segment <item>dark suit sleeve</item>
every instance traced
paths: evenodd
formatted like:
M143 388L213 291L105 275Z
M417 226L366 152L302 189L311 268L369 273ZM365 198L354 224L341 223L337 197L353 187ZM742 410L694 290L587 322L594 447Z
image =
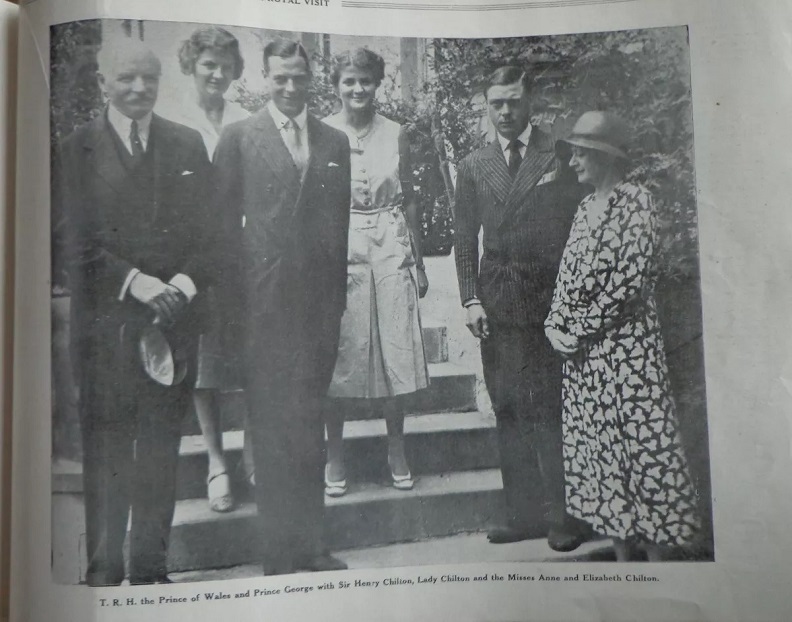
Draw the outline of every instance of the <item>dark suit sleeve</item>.
M211 167L202 138L197 132L190 130L185 136L185 142L188 155L187 166L193 173L195 182L191 189L192 195L188 201L191 211L188 221L184 223L189 230L191 250L179 272L190 277L200 292L213 282L215 277L211 255L207 249L211 248L218 225L215 215L215 210L210 200Z
M241 309L243 304L242 259L242 229L243 207L242 202L243 182L242 178L243 172L239 141L239 134L232 126L223 131L215 153L211 172L210 207L212 214L213 235L210 247L210 255L214 282L222 303L225 308L223 312L229 323L238 330Z
M347 281L348 232L349 228L351 195L351 169L349 141L345 134L339 132L338 141L339 162L341 170L340 178L345 181L339 193L339 229L341 233L337 255L339 263L337 270L338 286L338 291L343 292L339 304L342 313L346 306Z
M56 245L71 267L72 287L88 287L92 290L116 297L120 295L127 276L134 267L131 263L107 250L100 241L102 226L90 203L90 195L83 185L85 181L84 169L86 164L77 135L73 135L64 141L60 154L60 162L55 168L57 175L53 195L59 204L54 207L53 212L59 218Z
M479 249L478 239L481 223L479 214L474 180L472 175L470 162L466 159L460 163L458 170L454 210L455 234L455 256L460 295L462 302L478 296L477 292Z

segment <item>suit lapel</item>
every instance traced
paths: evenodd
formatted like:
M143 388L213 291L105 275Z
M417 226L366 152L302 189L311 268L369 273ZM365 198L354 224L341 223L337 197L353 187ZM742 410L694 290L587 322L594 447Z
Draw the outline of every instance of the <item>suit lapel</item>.
M323 139L323 128L321 122L309 114L307 118L309 157L307 167L301 183L300 191L297 203L302 204L305 193L304 189L308 187L319 170L327 165L327 157L326 153L327 141Z
M301 184L300 176L291 155L282 138L279 131L266 108L257 115L255 126L256 131L253 137L253 142L260 155L277 179L289 189L296 204L300 192Z
M129 173L122 162L117 150L113 135L114 130L106 120L104 113L92 122L90 133L84 144L84 148L90 153L90 160L98 176L118 195L120 199L126 202L130 196L129 179Z
M512 185L512 180L508 171L508 166L499 143L497 139L482 150L480 160L481 171L485 182L491 187L496 197L501 204L505 204Z
M526 197L535 187L537 183L554 161L554 152L551 137L535 128L528 145L519 170L510 188L506 201L506 205L499 226L503 225L518 209L524 205Z
M149 137L149 144L152 149L154 184L154 195L152 221L156 217L159 207L159 199L162 195L162 185L169 168L178 164L177 160L174 153L172 137L158 117L154 115L151 123Z

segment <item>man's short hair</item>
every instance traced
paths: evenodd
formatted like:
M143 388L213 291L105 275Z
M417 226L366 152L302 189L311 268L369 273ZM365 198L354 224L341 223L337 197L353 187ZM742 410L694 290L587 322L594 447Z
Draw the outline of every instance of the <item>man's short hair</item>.
M157 62L161 69L161 61L155 52L145 43L139 40L131 38L124 38L123 40L105 43L97 52L97 70L99 74L109 78L108 73L116 68L116 63L121 59L128 59L134 57L139 57L150 56Z
M283 38L279 38L270 42L264 47L263 54L263 65L265 73L269 73L269 58L274 56L286 59L298 56L302 57L305 61L309 74L311 71L311 66L308 54L302 44L298 41Z
M532 83L526 71L521 67L514 65L507 65L499 68L492 72L487 78L484 85L484 93L487 98L489 90L492 86L500 86L511 85L517 83L521 83L526 93L531 91Z

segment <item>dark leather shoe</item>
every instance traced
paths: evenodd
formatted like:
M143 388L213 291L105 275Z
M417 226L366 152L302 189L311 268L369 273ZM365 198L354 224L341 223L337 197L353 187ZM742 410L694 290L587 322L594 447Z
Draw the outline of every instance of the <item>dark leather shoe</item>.
M291 574L297 571L291 562L287 563L267 563L263 564L263 574L266 576L273 576Z
M562 527L555 526L550 528L547 538L548 546L553 550L559 552L570 552L576 549L587 540L586 535L578 530L569 530Z
M139 585L162 584L170 584L175 583L166 575L158 575L160 576L148 577L140 577L130 578L130 585Z
M92 573L88 573L85 580L87 585L92 587L115 586L119 586L122 584L124 577L123 573L119 574L110 574L102 572L94 572Z
M493 528L489 531L487 536L490 543L497 544L502 544L523 541L531 538L532 534L527 530L509 526L499 526Z
M304 560L296 564L296 571L322 572L331 571L346 570L348 567L345 562L328 554L324 554Z

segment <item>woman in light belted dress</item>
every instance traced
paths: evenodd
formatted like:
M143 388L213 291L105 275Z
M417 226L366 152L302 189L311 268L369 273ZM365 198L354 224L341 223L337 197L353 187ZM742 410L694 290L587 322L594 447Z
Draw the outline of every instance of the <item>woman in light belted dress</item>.
M332 77L342 104L341 112L324 120L327 124L346 133L351 145L351 210L348 259L347 308L342 320L339 353L329 393L332 398L365 399L377 417L385 418L388 435L388 460L393 486L399 489L412 489L413 481L405 453L403 429L405 412L404 397L427 387L429 381L420 323L418 299L424 296L428 288L419 241L419 210L415 200L406 135L400 125L378 114L375 108L376 91L384 76L384 60L368 49L359 48L337 57ZM326 417L327 437L326 493L331 496L342 496L347 489L343 452L343 430L345 414L351 404L343 399L330 400Z
M165 101L158 111L162 116L197 130L203 138L209 158L212 159L223 127L248 117L249 113L238 104L228 101L224 97L232 82L240 77L244 66L237 38L221 27L209 26L196 29L189 38L182 42L179 52L180 68L185 75L192 76L194 87L185 93L184 97L169 104ZM229 472L223 449L217 395L219 390L236 388L231 353L227 352L223 317L210 317L212 329L200 337L197 364L197 373L193 402L208 454L207 494L212 511L225 512L232 510L235 505ZM252 451L246 435L243 453L243 477L253 483ZM206 306L217 310L218 306L213 302ZM216 294L209 292L209 298L214 299Z

